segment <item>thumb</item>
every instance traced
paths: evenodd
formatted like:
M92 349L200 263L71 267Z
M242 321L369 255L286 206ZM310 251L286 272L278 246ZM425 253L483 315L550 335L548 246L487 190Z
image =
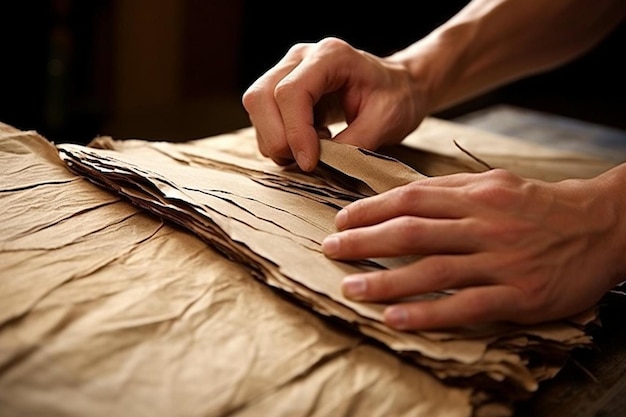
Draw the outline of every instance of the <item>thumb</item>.
M337 142L347 144L374 151L384 143L384 133L381 129L379 124L366 119L362 117L359 117L338 133L337 133L333 139Z

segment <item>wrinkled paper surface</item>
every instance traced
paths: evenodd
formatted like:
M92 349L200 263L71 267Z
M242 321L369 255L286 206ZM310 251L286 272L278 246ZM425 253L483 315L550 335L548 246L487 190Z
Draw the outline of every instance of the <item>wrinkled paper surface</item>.
M0 205L3 215L0 237L0 415L270 415L274 416L381 415L433 416L510 415L513 401L533 395L541 381L555 376L571 349L592 345L583 327L595 319L594 310L561 322L532 326L492 325L446 332L396 332L381 323L382 304L353 302L342 297L338 283L345 274L359 270L389 267L415 259L376 259L352 263L334 262L321 255L320 241L334 229L333 216L344 204L424 176L486 169L454 147L441 147L450 135L498 165L546 179L594 175L609 167L605 163L536 149L528 150L528 164L509 156L516 143L496 136L486 138L501 146L478 147L477 133L430 119L403 146L387 149L383 155L323 140L321 165L314 176L277 166L259 155L251 129L180 144L98 138L87 147L68 144L53 145L34 132L22 132L0 123ZM445 292L424 297L444 297Z

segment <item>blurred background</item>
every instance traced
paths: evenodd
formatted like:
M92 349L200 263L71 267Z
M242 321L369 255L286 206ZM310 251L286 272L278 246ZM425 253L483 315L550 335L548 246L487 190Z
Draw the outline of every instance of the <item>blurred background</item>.
M246 0L26 0L1 2L0 121L24 130L35 129L54 142L86 143L99 134L114 137L180 141L219 134L250 125L241 103L241 95L248 85L280 59L293 43L318 40L325 36L338 36L369 52L386 55L418 39L464 6L466 1L442 0L419 6L418 12L408 10L405 2L393 0L367 5L363 2L318 1L286 7L278 2ZM509 85L437 115L443 118L453 118L491 105L504 103L552 113L613 127L626 128L625 74L626 31L623 24L600 47L565 67Z

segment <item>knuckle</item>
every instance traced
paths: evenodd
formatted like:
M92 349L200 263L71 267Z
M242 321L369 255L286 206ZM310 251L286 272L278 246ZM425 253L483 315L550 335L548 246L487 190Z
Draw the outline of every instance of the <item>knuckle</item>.
M390 272L385 270L386 271L380 271L375 273L369 277L368 284L366 288L368 289L368 296L378 299L383 299L393 297L397 295L397 289L395 283L396 281L390 276Z
M359 239L359 235L358 231L354 230L347 230L340 233L340 244L341 252L345 254L349 254L353 253L358 249L360 240Z
M498 169L488 172L485 181L480 182L470 190L470 195L472 199L483 203L487 203L494 207L502 209L509 209L517 207L520 203L523 196L519 188L517 179L514 175L505 170Z
M423 240L423 233L424 229L423 224L419 219L409 216L403 216L395 219L398 236L397 241L401 250L408 251L418 248Z
M261 103L263 95L262 87L258 83L254 83L246 90L242 96L242 104L245 109L249 112L259 107Z
M501 168L495 168L490 170L485 173L491 180L496 181L507 183L518 183L518 176L509 171L505 169Z
M434 280L442 284L443 287L448 287L448 283L452 280L454 272L452 268L450 263L443 258L434 258L426 258L421 261L422 263L424 274L428 274Z
M289 100L293 95L296 88L296 82L291 77L287 76L280 81L275 87L273 92L274 98L277 102L283 102Z
M353 202L344 208L348 214L350 220L354 222L354 221L358 222L361 218L363 213L367 213L368 207L367 199L361 199Z
M323 39L318 42L318 48L322 49L334 51L347 49L352 50L352 47L349 46L347 42L339 38L332 36L330 36Z
M397 191L397 197L391 200L396 204L398 208L402 210L406 210L413 205L423 196L423 189L420 185L415 182L413 182L400 187Z
M306 53L309 49L311 45L310 43L301 42L297 42L299 43L296 43L290 47L287 53L288 56L296 56L300 57L306 54Z

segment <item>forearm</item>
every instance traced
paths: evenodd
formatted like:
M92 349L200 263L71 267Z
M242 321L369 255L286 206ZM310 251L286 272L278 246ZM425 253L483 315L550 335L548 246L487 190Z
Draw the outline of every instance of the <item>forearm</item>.
M597 43L613 29L626 14L626 6L622 0L601 0L592 2L588 0L474 0L452 18L423 39L387 59L402 63L407 67L418 85L416 91L428 91L431 111L439 110L520 78L550 69L581 55Z

